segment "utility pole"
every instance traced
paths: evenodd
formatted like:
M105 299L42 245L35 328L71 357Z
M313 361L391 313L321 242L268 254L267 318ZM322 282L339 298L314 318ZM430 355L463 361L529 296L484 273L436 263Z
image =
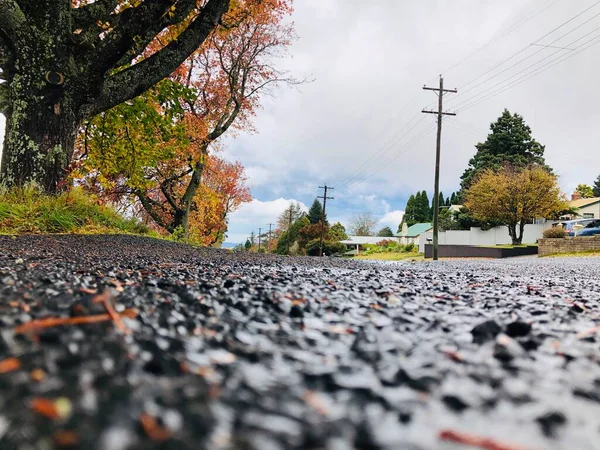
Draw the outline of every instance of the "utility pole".
M321 221L321 232L319 250L319 256L323 257L323 243L325 228L325 221L326 203L327 199L333 200L333 197L328 197L327 194L328 190L334 190L334 187L329 187L325 184L323 187L319 186L319 189L324 189L323 197L317 197L323 200L323 205Z
M258 248L257 252L260 253L261 243L261 232L262 230L259 226L258 241Z
M269 223L269 231L267 249L267 253L271 253L271 249L272 235L272 223Z
M438 260L438 236L439 214L439 179L440 163L441 143L442 121L444 115L452 116L456 116L456 113L443 112L443 99L444 93L457 93L457 89L449 90L443 88L443 78L440 74L439 88L423 87L424 90L430 90L435 92L438 96L438 111L422 110L423 114L424 113L437 115L437 138L436 151L435 170L434 193L433 242L433 260Z

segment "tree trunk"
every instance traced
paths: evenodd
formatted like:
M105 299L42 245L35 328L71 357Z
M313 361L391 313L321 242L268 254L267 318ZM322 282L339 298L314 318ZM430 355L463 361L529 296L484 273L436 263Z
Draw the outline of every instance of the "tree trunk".
M69 98L64 95L63 89L59 86L52 86L43 79L40 72L36 75L15 76L10 85L11 107L7 113L6 132L3 148L0 175L0 182L8 186L22 186L27 183L34 182L46 192L56 192L65 176L72 157L77 133L80 122Z
M175 211L171 227L175 231L179 226L182 231L184 240L187 240L189 236L189 217L194 198L199 188L201 181L204 168L204 163L200 160L194 167L190 181L186 190L180 201L180 207Z
M517 237L516 242L514 245L521 245L522 243L523 235L526 222L524 220L519 223L519 233Z
M517 235L517 224L510 224L508 225L509 235L512 241L512 245L518 245L520 244L519 239Z
M35 2L23 1L19 2L22 11L17 14L15 7L4 12L12 15L4 21L5 26L18 20L19 26L6 36L13 42L13 58L7 83L6 129L0 171L0 182L8 186L20 186L32 182L38 184L45 192L56 192L65 176L72 156L80 119L74 93L79 92L77 86L77 69L73 61L71 34L71 5L69 1L40 0Z

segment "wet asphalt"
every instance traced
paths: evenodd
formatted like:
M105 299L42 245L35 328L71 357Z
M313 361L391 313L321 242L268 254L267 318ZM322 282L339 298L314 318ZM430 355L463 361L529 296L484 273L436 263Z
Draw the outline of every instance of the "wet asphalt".
M600 449L600 258L452 261L382 264L331 259L278 257L266 255L233 254L134 236L0 236L0 449L74 448L111 450L140 449L428 449Z

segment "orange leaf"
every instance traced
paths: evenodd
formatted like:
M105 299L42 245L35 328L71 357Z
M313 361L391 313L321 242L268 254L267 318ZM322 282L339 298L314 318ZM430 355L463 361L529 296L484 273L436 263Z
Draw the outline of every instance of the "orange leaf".
M21 364L20 360L14 357L13 357L0 361L0 373L6 373L11 372L17 370L21 368Z

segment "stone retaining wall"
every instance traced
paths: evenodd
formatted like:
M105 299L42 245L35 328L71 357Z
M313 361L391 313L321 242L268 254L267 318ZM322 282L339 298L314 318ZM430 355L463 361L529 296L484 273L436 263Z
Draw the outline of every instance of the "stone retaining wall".
M590 251L600 251L600 235L594 236L571 237L565 238L544 238L539 240L539 248L538 255L543 256L560 253L572 253Z

